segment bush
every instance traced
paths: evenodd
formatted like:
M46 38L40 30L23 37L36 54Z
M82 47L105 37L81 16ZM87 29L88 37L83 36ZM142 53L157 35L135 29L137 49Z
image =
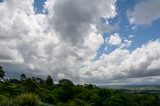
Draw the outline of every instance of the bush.
M22 106L39 106L39 105L41 102L38 96L34 94L28 93L20 95L19 94L16 98L15 103L16 104L19 106L19 105Z
M5 96L0 95L0 106L13 106L13 103L11 99L10 99Z

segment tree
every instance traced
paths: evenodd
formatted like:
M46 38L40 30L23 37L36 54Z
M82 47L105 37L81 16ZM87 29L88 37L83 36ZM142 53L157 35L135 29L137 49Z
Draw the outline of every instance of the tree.
M74 86L73 82L67 79L61 79L63 80L59 80L59 84L67 84L73 86Z
M133 102L129 99L131 98L128 98L128 96L121 94L117 95L114 95L106 99L103 103L104 106L132 106ZM151 105L139 105L142 106L153 106Z
M45 81L41 78L37 77L35 78L37 82L41 84L45 84Z
M17 79L9 79L9 82L12 83L19 83L19 80Z
M0 66L0 78L3 78L5 73L2 66Z
M62 83L59 87L58 85L56 89L54 89L54 95L57 95L56 99L57 97L59 101L66 102L70 99L70 100L73 99L74 95L74 87L66 83L63 84Z
M46 84L50 86L54 85L53 84L53 80L51 76L49 75L48 75L46 80Z
M20 79L22 81L26 80L27 78L25 74L21 74Z
M23 86L25 87L28 92L32 92L37 91L35 90L39 88L39 87L36 81L35 81L30 78L28 78L22 82Z

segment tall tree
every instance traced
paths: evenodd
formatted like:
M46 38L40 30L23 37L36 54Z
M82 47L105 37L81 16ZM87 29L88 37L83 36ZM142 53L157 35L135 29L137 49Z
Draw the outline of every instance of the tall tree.
M46 84L50 86L54 85L53 84L53 80L51 76L49 75L48 75L46 80Z
M67 79L61 79L60 81L59 79L59 84L67 84L73 86L74 85L73 82Z
M0 66L0 78L3 78L5 73L5 72L2 66Z
M22 81L26 80L27 78L25 74L21 74L20 79Z

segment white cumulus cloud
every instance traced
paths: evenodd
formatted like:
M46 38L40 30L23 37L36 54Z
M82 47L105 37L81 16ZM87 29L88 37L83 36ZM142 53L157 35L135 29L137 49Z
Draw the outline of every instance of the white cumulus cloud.
M118 33L114 33L114 34L110 36L108 43L108 44L113 45L118 45L116 46L120 45L122 40L119 34Z
M139 25L148 24L150 25L152 22L157 20L160 19L160 13L159 9L160 11L160 5L159 7L160 3L160 0L145 0L141 1L136 5L132 11L131 10L127 12L129 13L127 14L129 19L130 23L133 24Z
M120 46L115 50L108 54L101 56L99 60L95 61L96 53L97 50L103 42L103 38L102 35L98 34L97 24L97 20L101 17L110 18L116 16L115 0L93 0L92 2L89 0L48 0L45 6L48 10L49 15L43 14L35 14L34 9L32 3L35 1L31 0L7 0L0 4L0 15L1 13L0 21L0 64L3 64L8 73L16 73L16 75L10 75L10 77L16 77L17 73L24 73L34 75L40 75L47 76L48 74L52 76L54 80L58 80L62 78L67 78L75 82L80 83L91 82L95 83L99 81L104 82L107 80L113 80L123 78L130 78L148 76L152 76L159 75L159 69L160 49L160 40L151 41L140 48L138 48L132 52L126 49L129 45L130 47L132 41L127 40L123 41L118 33L111 35L109 40L109 44ZM124 44L122 48L121 47L122 44Z

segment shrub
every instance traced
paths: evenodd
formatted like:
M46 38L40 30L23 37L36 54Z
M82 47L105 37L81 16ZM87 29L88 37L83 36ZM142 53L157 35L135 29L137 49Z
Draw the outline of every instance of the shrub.
M0 106L13 106L13 103L11 99L10 99L5 96L0 95Z
M41 102L38 96L34 94L28 93L20 95L19 95L16 97L15 104L22 106L39 106L39 105Z

